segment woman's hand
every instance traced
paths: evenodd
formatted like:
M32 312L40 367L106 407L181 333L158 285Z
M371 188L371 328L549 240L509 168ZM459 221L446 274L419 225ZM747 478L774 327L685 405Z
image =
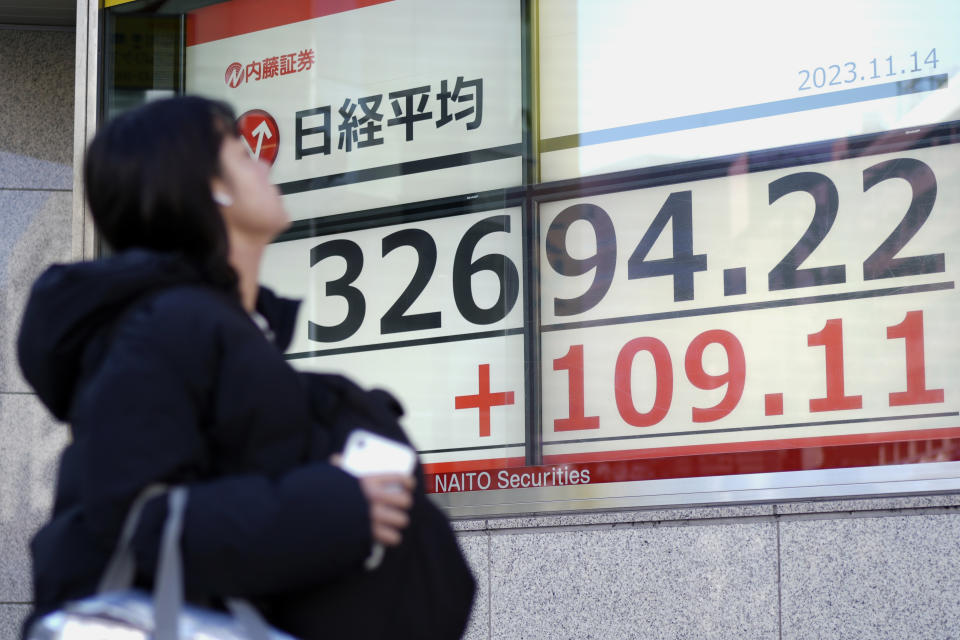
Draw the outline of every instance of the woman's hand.
M399 474L366 475L358 478L369 505L372 535L375 542L388 546L397 546L402 541L402 532L409 524L408 512L412 504L412 491L415 483L411 476Z
M402 541L402 532L409 524L408 511L412 505L412 491L414 487L413 476L393 473L362 476L358 477L363 492L368 502L373 540L386 546L396 546ZM335 454L330 457L330 463L338 467L342 466L342 455Z

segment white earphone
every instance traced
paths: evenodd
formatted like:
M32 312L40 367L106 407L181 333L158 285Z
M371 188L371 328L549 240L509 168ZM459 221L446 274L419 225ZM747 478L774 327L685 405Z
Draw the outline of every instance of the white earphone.
M220 191L214 191L212 195L213 200L218 204L225 207L231 206L233 203L232 197L225 193Z

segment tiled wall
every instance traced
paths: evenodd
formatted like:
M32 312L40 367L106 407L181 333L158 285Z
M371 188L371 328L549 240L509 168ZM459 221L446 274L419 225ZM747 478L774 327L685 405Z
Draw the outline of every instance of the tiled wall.
M26 296L35 277L51 262L69 260L71 251L74 61L74 36L73 32L0 29L0 640L15 639L32 594L27 546L30 537L48 513L57 456L66 440L66 427L55 422L34 396L22 378L16 360L15 341Z
M605 513L456 522L464 552L474 569L480 588L467 636L471 639L569 638L766 639L947 639L960 637L960 495L934 496Z

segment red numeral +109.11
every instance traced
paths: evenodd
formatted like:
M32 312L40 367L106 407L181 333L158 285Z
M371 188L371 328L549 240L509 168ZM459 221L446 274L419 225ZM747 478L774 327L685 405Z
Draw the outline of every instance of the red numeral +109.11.
M658 424L669 412L673 396L673 366L670 354L664 343L654 337L637 337L622 346L616 361L614 387L616 406L621 417L627 424L638 427L648 427ZM708 330L697 335L690 343L684 356L684 367L687 379L697 388L709 390L727 387L723 397L714 407L691 407L692 422L697 423L716 421L730 414L737 406L743 394L746 374L746 361L742 345L735 335L725 330ZM923 311L909 311L902 322L887 328L887 339L903 339L905 344L906 390L889 393L889 406L899 406L939 403L944 401L944 389L927 389L924 352ZM806 337L809 347L823 347L826 373L826 394L822 397L808 400L810 413L862 408L862 397L845 393L842 319L829 319L821 330ZM564 356L553 360L553 371L568 371L568 417L554 420L554 431L567 431L599 428L600 416L588 416L584 395L584 345L572 345ZM655 400L649 411L641 411L634 403L631 384L633 361L643 351L648 352L653 358L656 380ZM702 358L705 350L711 344L719 344L726 352L727 370L720 374L711 374L704 371ZM782 410L771 409L767 407L767 415L778 415Z

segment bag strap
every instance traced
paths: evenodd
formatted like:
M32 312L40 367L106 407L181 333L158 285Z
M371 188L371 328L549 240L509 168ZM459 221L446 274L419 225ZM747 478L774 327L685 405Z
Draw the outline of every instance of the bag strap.
M132 546L132 542L144 505L151 499L167 490L165 485L155 484L149 486L140 493L131 506L124 523L118 543L99 583L97 590L98 595L113 591L121 591L132 588L135 572L135 561Z
M178 622L183 602L183 581L180 542L187 495L187 490L183 487L176 487L170 491L168 498L168 514L161 541L161 548L154 591L155 629L155 640L178 640L179 636Z
M183 604L183 565L180 544L188 492L186 487L178 486L168 490L168 512L162 536L159 561L153 595L155 623L154 640L179 640L179 620ZM120 591L132 588L135 571L135 560L132 547L132 541L144 507L150 499L167 491L167 486L157 484L149 486L138 495L128 512L117 547L108 564L97 590L98 595L111 591ZM246 601L235 599L227 599L226 604L234 618L249 640L270 640L269 626L258 611Z

